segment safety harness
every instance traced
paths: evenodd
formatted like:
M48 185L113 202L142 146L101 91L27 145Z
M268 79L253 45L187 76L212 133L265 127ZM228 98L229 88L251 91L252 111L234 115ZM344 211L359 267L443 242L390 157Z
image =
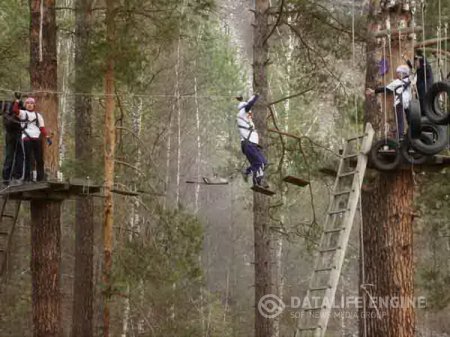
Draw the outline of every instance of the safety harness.
M28 115L28 111L26 114L26 118L24 119L20 119L20 122L25 124L21 127L22 131L25 135L27 137L30 139L34 139L25 131L29 124L34 123L35 123L38 129L40 129L40 125L38 117L38 114L35 110L34 115L35 113L35 119L33 120L29 120Z
M241 125L238 124L238 128L248 130L249 132L248 136L244 140L248 142L254 130L254 129L249 123L249 122L242 117L238 116L240 117L237 118L243 121L249 126L246 126L248 127Z

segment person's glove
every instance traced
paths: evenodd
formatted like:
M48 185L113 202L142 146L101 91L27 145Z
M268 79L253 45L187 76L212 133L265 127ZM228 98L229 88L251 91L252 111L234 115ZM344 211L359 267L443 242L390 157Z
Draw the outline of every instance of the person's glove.
M52 140L50 138L46 138L47 143L50 147L52 144Z
M14 96L17 100L20 100L21 98L21 93L20 92L16 92L15 91Z

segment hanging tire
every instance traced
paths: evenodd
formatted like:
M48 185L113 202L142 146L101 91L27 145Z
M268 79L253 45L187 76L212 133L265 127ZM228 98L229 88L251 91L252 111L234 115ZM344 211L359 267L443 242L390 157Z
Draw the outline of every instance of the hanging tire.
M434 155L440 152L446 148L448 144L448 137L447 126L439 125L433 123L426 118L422 118L421 123L421 136L416 139L409 138L410 144L413 149L425 155ZM407 136L409 137L409 133Z
M381 171L389 171L394 170L400 166L402 156L401 158L399 143L395 140L390 138L386 138L377 141L372 147L370 154L370 159L373 166L377 169Z
M410 103L408 117L408 125L409 123L408 134L410 134L410 139L416 139L420 137L421 133L421 117L422 119L421 112L420 103L418 99L413 99Z
M450 100L450 84L447 80L447 82L438 82L434 83L426 93L424 99L424 109L425 115L433 123L441 125L448 124L450 120L450 112L447 106L443 106L443 102L440 99L440 94L445 93Z
M400 148L401 155L402 157L407 163L417 165L423 164L427 161L429 156L423 154L418 152L413 149L408 138L405 138L403 142L401 143ZM431 142L432 142L432 137L427 137L425 133L424 140L424 141Z

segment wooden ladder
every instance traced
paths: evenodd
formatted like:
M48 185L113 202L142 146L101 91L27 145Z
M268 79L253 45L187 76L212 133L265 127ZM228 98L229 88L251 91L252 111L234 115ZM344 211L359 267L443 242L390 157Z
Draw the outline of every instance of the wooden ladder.
M1 198L0 223L0 277L2 277L6 271L8 256L10 249L13 234L15 229L21 204L21 201L10 200L7 195Z
M374 133L372 126L368 122L364 135L348 139L340 159L339 165L329 207L326 218L324 228L320 241L318 253L306 296L308 306L304 299L295 336L298 337L324 337L325 335L335 296L355 215L358 208L361 188L368 161L368 157L372 144Z

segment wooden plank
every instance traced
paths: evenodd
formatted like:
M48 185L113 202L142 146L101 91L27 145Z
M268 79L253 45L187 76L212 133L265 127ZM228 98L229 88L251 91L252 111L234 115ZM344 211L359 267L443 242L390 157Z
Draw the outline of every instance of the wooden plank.
M302 187L306 186L310 184L310 182L302 179L298 177L292 176L287 176L283 178L283 181Z
M337 170L331 168L323 167L324 168L320 168L319 171L320 173L334 177L336 177L337 173Z
M213 178L207 177L202 177L203 180L206 185L225 185L229 184L228 180L224 179L225 178L215 177L211 177Z
M272 196L276 194L275 192L268 189L266 189L256 185L255 185L250 188L255 192L260 193L270 196Z
M51 185L47 182L27 182L19 185L9 186L8 187L8 188L1 192L0 191L0 195L4 195L18 193L26 191L32 191L49 189Z
M398 37L399 34L402 34L418 33L422 31L422 27L418 26L414 27L410 27L399 29L384 30L380 30L380 31L374 33L373 36L377 38L386 36L390 35L392 39L392 37Z
M111 192L117 194L128 196L138 196L139 194L138 192L132 191L124 190L116 188L112 188Z

